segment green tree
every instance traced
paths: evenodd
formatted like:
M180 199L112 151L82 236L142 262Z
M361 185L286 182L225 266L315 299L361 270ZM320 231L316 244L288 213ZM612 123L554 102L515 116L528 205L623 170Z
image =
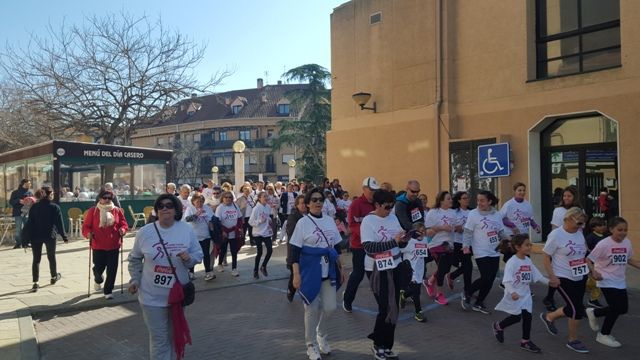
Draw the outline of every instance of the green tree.
M309 86L287 92L285 96L290 100L292 109L296 109L298 116L291 119L285 119L278 122L279 130L279 137L273 142L273 149L277 150L284 146L293 146L296 150L297 161L305 178L318 183L326 172L326 132L330 130L331 118L330 90L325 86L331 75L328 70L316 64L308 64L291 69L282 75L287 80L302 83L308 83Z

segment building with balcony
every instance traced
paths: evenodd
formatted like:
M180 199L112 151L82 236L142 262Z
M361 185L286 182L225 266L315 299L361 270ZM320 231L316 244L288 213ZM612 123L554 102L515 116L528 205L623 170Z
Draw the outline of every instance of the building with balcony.
M392 183L396 189L403 189L408 179L417 178L431 201L438 191L492 189L504 202L511 197L513 183L526 182L537 221L544 226L543 237L533 234L535 240L541 240L550 229L554 189L574 185L580 189L580 199L589 217L602 214L595 201L605 189L611 198L607 212L622 214L631 224L640 223L639 190L631 182L640 176L640 169L632 160L640 148L637 137L640 132L640 41L634 34L640 32L640 3L632 0L593 1L589 0L459 1L351 0L334 9L331 16L332 86L332 125L327 137L328 178L339 178L345 188L356 189L368 175ZM510 146L510 175L503 177L482 177L478 157L478 145L507 142ZM370 99L363 109L352 99L356 93L369 93ZM631 226L630 239L640 239L640 231Z
M288 161L295 158L295 149L286 147L276 152L272 151L272 140L278 137L278 120L297 118L298 112L287 97L288 92L306 87L306 84L282 84L279 80L276 85L263 85L263 80L258 78L256 88L232 91L203 96L193 96L176 104L175 113L166 120L158 121L151 126L138 130L132 137L132 141L135 146L155 147L174 150L174 155L171 165L171 179L178 183L201 183L211 178L211 168L216 165L219 170L218 174L220 182L226 181L233 182L234 176L234 159L232 146L235 141L241 140L246 144L245 157L245 175L247 179L257 180L261 174L266 181L288 180Z

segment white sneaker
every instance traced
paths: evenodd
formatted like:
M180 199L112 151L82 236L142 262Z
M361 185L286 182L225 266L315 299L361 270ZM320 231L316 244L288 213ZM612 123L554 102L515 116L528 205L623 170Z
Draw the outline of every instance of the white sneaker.
M309 360L321 360L322 358L316 346L314 345L308 345L307 348L307 353Z
M114 298L112 294L105 294L105 296L104 296L106 300L112 300Z
M94 282L94 289L96 292L101 290L102 289L101 284Z
M237 277L239 276L239 273L237 269L232 269L231 274L232 276Z
M220 263L216 268L217 271L220 272L224 272L224 268Z
M586 308L586 315L587 315L590 328L594 331L598 331L600 329L599 327L599 323L596 317L594 311L596 310L593 308Z
M205 282L206 281L210 281L216 278L215 274L214 274L211 272L207 272L204 277Z
M622 346L622 344L616 340L613 336L609 335L603 335L603 334L599 332L596 337L596 341L602 344L610 347L617 348Z
M326 341L326 336L317 336L317 340L319 349L321 354L324 355L330 355L331 351L331 348L327 340Z
M195 273L193 273L189 272L189 279L191 280L195 280L196 278L196 277Z

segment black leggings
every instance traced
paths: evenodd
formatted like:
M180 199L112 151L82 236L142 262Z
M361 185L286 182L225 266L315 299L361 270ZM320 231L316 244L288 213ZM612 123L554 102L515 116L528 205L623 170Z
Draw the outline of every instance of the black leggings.
M95 282L99 284L103 283L103 277L102 275L106 267L106 278L103 289L104 294L111 294L113 290L117 274L119 255L119 249L107 250L96 250L92 250L93 254L93 273L95 278Z
M261 266L265 269L273 251L272 248L272 237L254 236L254 240L256 244L257 251L255 259L254 271L258 271L263 250L262 249L263 242L267 251L264 259Z
M525 310L521 310L521 315L511 315L506 318L499 323L500 330L504 330L507 327L517 323L522 320L522 340L529 340L530 338L531 325L532 321L532 317L531 313Z
M232 259L232 269L237 269L237 255L239 250L238 241L237 239L229 239L225 241L220 245L220 253L218 259L219 266L224 262L225 258L226 260L227 250L231 243L230 247Z
M450 274L453 280L463 274L464 285L464 289L465 293L468 293L472 282L472 273L473 269L472 260L472 253L464 254L462 249L463 247L461 243L454 243L454 262L459 264L458 268Z
M53 278L57 276L57 269L55 253L56 245L56 239L35 239L31 241L32 245L32 253L33 257L32 268L32 278L34 283L38 282L39 278L39 265L41 260L43 243L46 247L47 255L51 276Z
M492 287L498 271L500 258L498 257L484 257L475 259L481 277L477 279L471 284L469 291L466 295L470 297L477 291L479 291L476 302L476 304L482 304L490 291Z
M411 297L415 306L415 312L418 313L422 311L420 299L421 289L421 284L412 282L410 283L409 283L405 290L405 296L407 297Z
M601 332L604 335L610 335L613 327L616 321L619 316L627 313L628 309L628 298L626 289L608 288L600 288L607 302L608 306L604 308L594 310L595 317L605 317L602 327Z
M211 264L210 247L211 240L212 239L209 238L202 240L199 241L201 248L203 252L203 264L205 268L205 272L211 272L212 270ZM194 273L194 267L193 267L189 269L191 273Z
M452 264L454 260L453 252L447 252L435 253L435 252L431 254L435 261L437 265L437 270L434 276L436 279L438 287L443 287L444 279L445 275L450 271Z

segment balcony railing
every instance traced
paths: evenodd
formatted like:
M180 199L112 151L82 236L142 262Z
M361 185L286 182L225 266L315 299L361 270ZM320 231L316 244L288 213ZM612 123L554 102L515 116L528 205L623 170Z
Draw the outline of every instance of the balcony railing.
M234 142L238 140L229 140L215 141L211 139L203 139L200 143L200 150L216 150L227 149L231 150ZM271 148L271 143L270 139L255 139L253 140L243 140L247 148Z

